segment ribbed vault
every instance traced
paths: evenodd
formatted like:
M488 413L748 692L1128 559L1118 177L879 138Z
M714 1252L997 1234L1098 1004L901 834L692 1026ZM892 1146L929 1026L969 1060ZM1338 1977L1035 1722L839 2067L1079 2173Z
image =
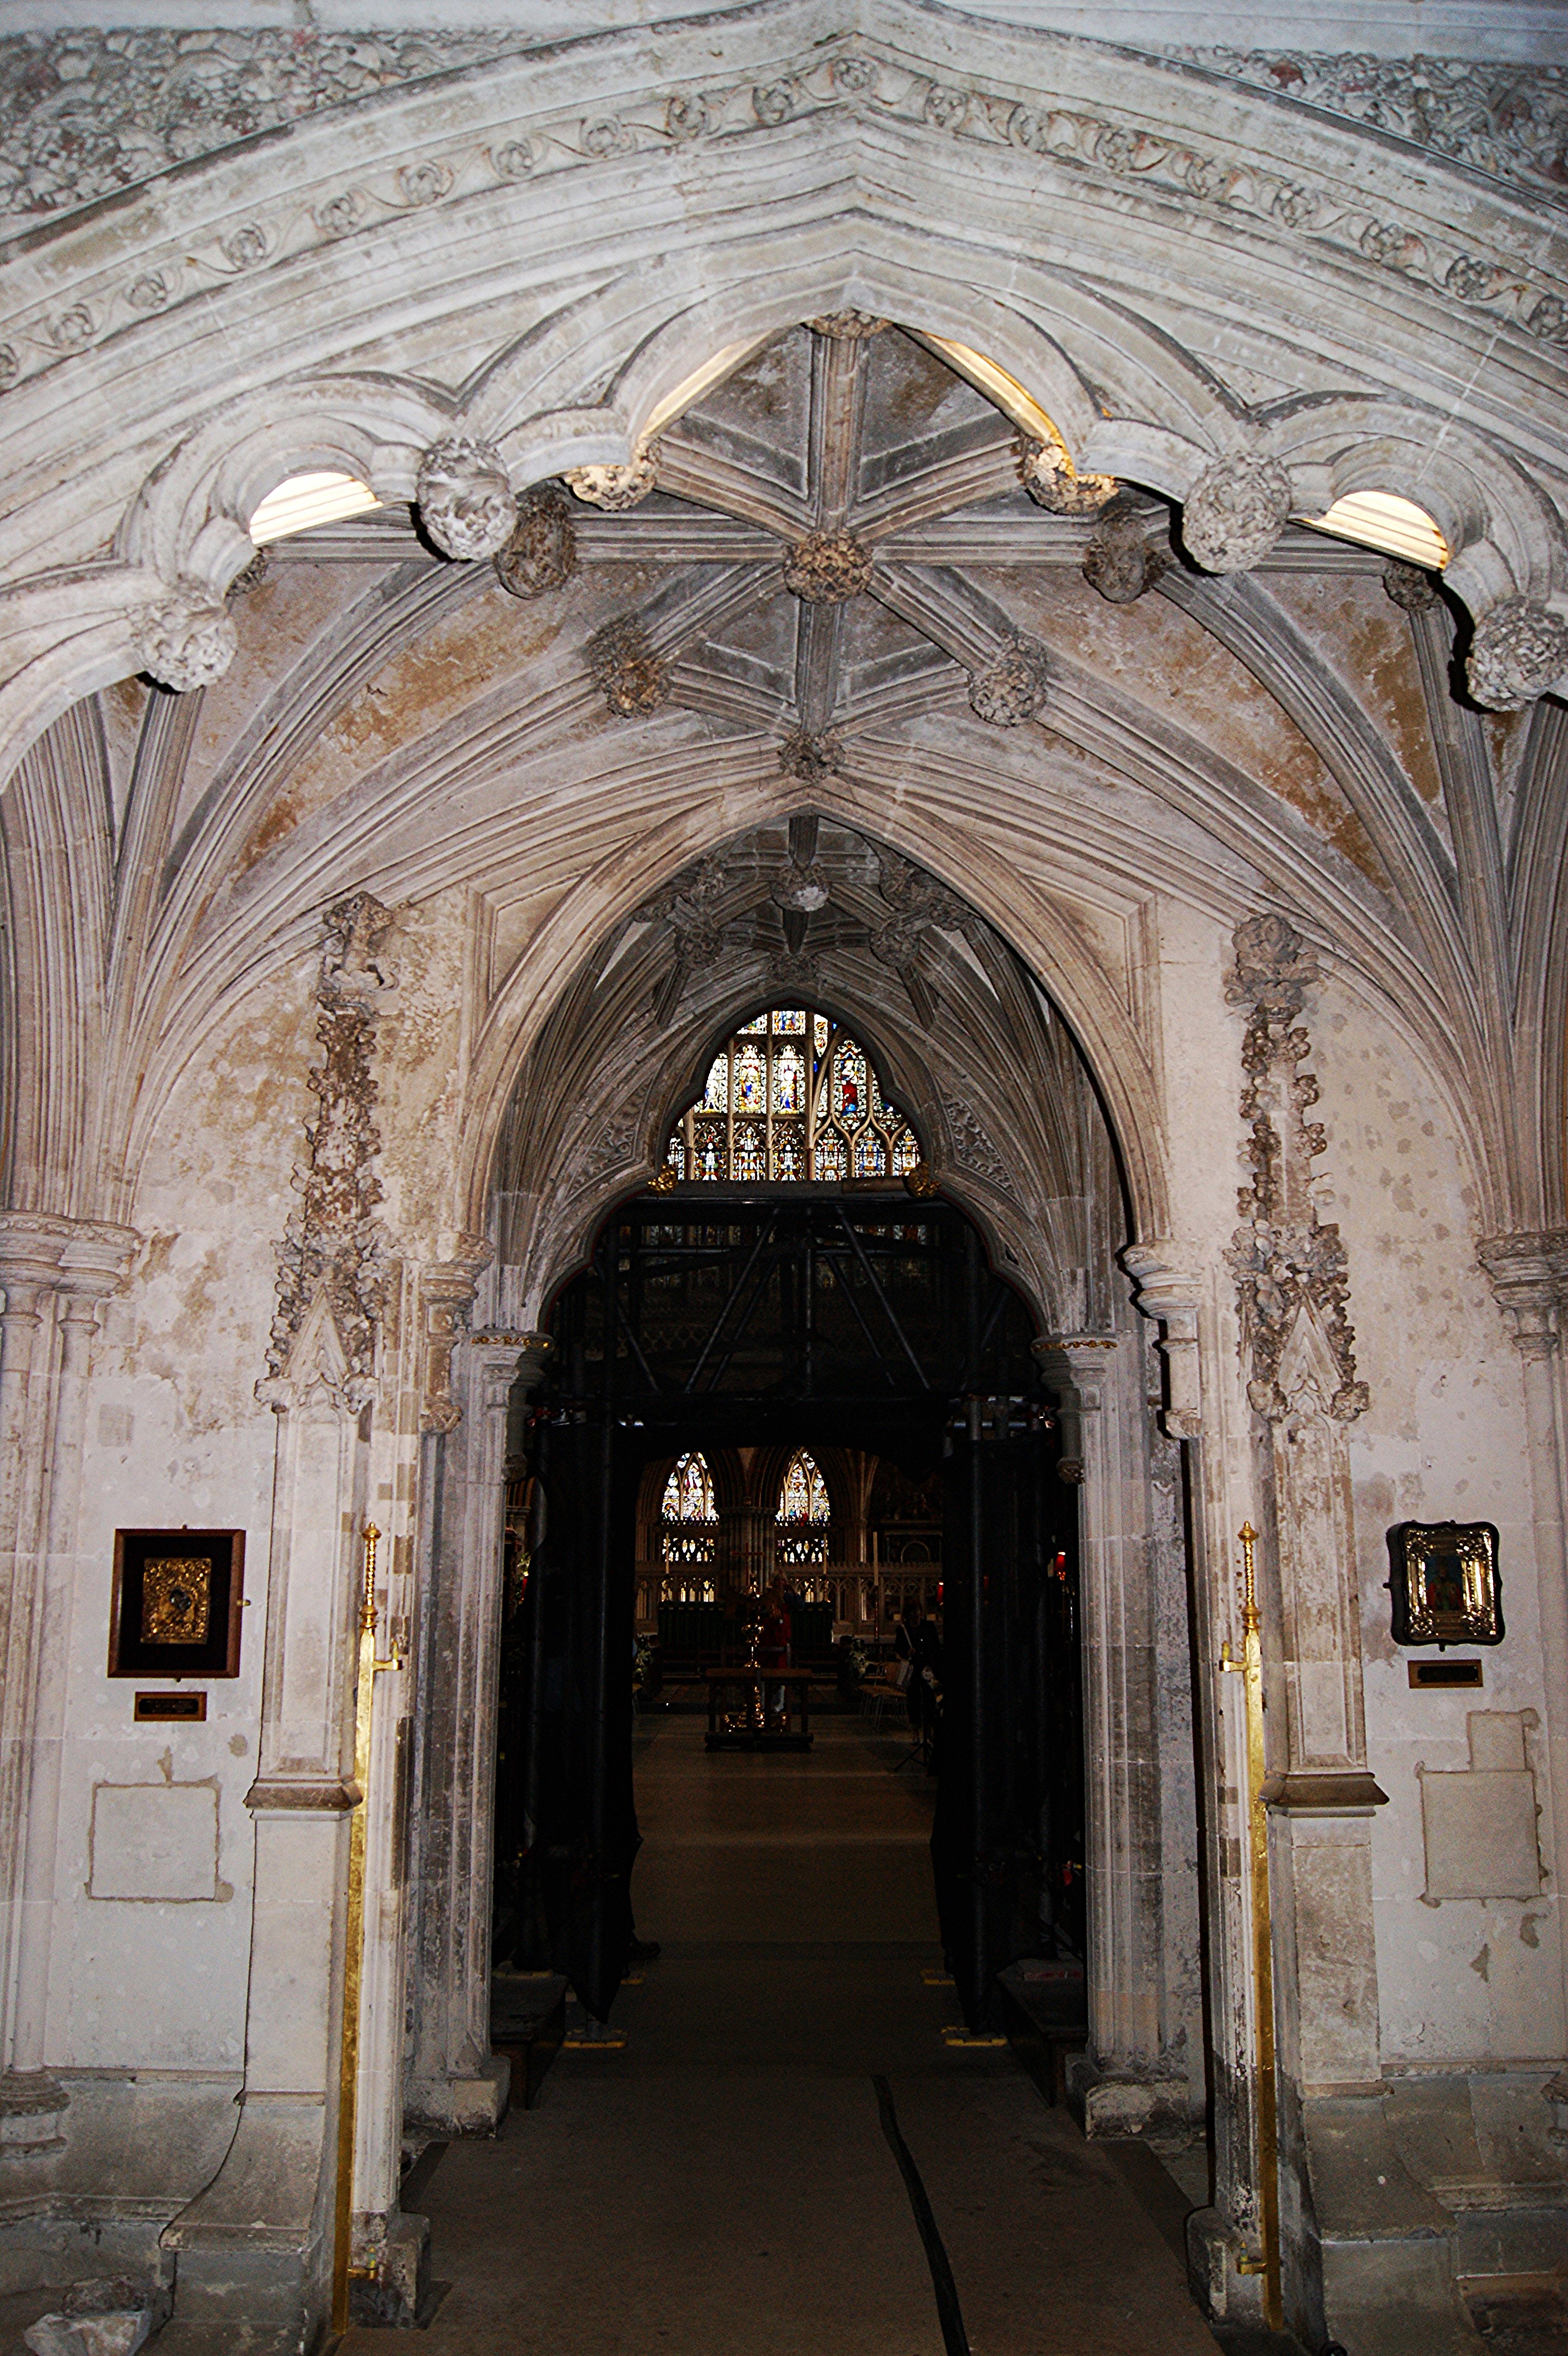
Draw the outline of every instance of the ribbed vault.
M801 998L839 1015L869 1049L920 1138L931 1175L979 1218L1001 1266L1032 1299L1048 1331L1075 1332L1110 1325L1114 1251L1127 1239L1126 1214L1112 1141L1086 1066L1067 1028L1017 958L979 912L896 852L851 829L802 814L787 826L752 829L687 869L598 945L531 1048L507 1111L497 1157L493 1216L498 1297L509 1317L537 1324L550 1293L579 1263L607 1205L658 1169L669 1120L699 1083L716 1044L761 1006ZM808 875L815 910L797 913L789 904Z

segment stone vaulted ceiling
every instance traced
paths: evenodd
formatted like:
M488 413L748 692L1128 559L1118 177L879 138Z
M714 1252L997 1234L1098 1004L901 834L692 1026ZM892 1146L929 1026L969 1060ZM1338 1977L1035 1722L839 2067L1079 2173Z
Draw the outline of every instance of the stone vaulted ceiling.
M1029 959L1081 1041L1123 1153L1135 1225L1163 1217L1154 948L1163 898L1230 924L1239 910L1283 905L1353 989L1378 996L1420 1044L1474 1141L1489 1228L1561 1216L1564 720L1557 697L1488 713L1464 689L1466 651L1549 668L1568 631L1563 362L1568 254L1550 175L1555 83L1463 131L1468 69L1436 103L1390 84L1374 124L1247 63L1141 58L880 1L788 0L710 23L389 80L40 220L0 261L6 351L0 723L19 759L0 798L6 857L7 1160L14 1200L122 1216L170 1087L261 977L310 948L325 905L359 887L413 911L457 896L467 912L467 962L438 981L466 1004L464 1211L476 1221L516 1075L561 997L649 901L714 848L812 814L913 862ZM1371 480L1427 503L1455 552L1443 589L1288 523ZM314 464L360 472L382 510L279 548L258 581L245 521L278 479ZM508 574L445 555L475 466L492 499L523 499ZM1064 439L1043 458L940 348L943 336L980 349L1041 402ZM657 407L723 352L729 369L648 439ZM758 985L726 946L701 1013ZM171 695L138 669L206 684Z

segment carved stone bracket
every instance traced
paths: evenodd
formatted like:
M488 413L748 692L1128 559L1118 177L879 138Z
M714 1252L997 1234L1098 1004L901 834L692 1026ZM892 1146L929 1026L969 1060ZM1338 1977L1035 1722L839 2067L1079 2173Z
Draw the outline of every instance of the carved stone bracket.
M288 1404L295 1348L313 1310L321 1303L335 1331L342 1365L323 1377L346 1408L357 1409L372 1396L377 1333L389 1273L388 1237L375 1213L383 1193L373 1167L381 1140L372 1117L378 1091L370 1067L379 1014L396 980L387 948L392 916L372 895L362 892L335 905L327 914L316 996L323 1060L308 1076L320 1112L306 1128L307 1155L296 1167L294 1183L301 1203L288 1222L279 1253L278 1303L268 1350L269 1375L258 1386L258 1398L277 1408Z
M1353 1328L1348 1320L1348 1265L1337 1224L1320 1222L1311 1193L1313 1161L1326 1150L1326 1131L1304 1117L1319 1098L1315 1076L1300 1068L1311 1049L1307 1032L1293 1023L1307 986L1320 978L1315 956L1286 918L1271 914L1243 921L1234 935L1236 964L1228 980L1227 1000L1250 1009L1241 1057L1247 1076L1240 1108L1250 1126L1248 1154L1254 1178L1238 1195L1241 1220L1227 1257L1236 1280L1251 1401L1257 1412L1276 1422L1292 1411L1281 1377L1285 1353L1304 1316L1316 1325L1333 1370L1331 1392L1321 1403L1336 1421L1351 1422L1368 1405L1367 1387L1357 1379Z

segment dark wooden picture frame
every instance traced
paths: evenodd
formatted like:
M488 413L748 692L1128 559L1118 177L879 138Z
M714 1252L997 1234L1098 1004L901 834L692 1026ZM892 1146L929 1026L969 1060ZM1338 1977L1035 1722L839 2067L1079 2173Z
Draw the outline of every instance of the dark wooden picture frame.
M1387 1534L1391 1559L1391 1633L1395 1643L1402 1645L1497 1644L1504 1639L1498 1530L1491 1524L1432 1523L1406 1522L1391 1526Z
M118 1529L115 1534L108 1674L112 1677L235 1677L240 1667L244 1547L243 1530L181 1529Z

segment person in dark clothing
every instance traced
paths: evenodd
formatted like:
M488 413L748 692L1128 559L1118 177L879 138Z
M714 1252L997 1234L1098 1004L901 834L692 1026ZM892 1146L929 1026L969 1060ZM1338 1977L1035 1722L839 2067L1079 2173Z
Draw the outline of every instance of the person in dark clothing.
M926 1619L919 1598L910 1600L896 1632L895 1647L897 1658L909 1663L910 1672L906 1689L907 1708L911 1726L923 1740L928 1739L935 1714L934 1685L940 1684L940 1643L934 1623Z

